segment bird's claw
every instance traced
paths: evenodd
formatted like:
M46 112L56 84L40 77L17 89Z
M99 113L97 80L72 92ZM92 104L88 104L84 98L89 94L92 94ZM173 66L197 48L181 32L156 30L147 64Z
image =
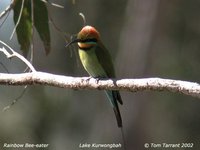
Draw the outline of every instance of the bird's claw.
M94 77L90 76L86 79L86 82L89 82L90 79Z
M95 79L95 83L98 84L100 79L102 78L98 77L95 77L89 76L86 80L88 83L90 79L94 78Z
M95 83L98 84L100 79L101 78L95 78Z
M98 84L99 82L99 80L103 79L103 77L95 77L95 83Z

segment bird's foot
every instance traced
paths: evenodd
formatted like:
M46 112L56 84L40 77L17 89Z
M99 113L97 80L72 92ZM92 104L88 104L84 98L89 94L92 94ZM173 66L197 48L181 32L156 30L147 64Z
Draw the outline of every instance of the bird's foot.
M86 79L86 82L89 82L90 79L94 77L90 76Z
M98 84L100 79L101 78L96 77L98 78L95 78L95 83Z
M99 76L95 77L89 76L86 80L88 83L89 81L89 80L93 78L94 80L95 78L95 83L98 84L100 82L98 81L106 78L101 77L97 77Z
M95 77L89 76L86 80L88 83L89 81L89 80L93 78L94 80L95 78L95 83L98 84L99 80L104 79L100 77Z
M100 79L101 80L106 79L103 77L96 77L94 78L97 85L98 84Z

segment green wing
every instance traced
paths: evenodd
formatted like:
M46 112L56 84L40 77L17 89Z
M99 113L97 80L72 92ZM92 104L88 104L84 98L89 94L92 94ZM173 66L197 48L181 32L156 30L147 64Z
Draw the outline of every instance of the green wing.
M115 78L115 74L114 67L111 57L111 56L109 52L101 42L99 42L95 50L96 55L99 62L104 69L106 73L108 78Z
M95 49L95 52L98 60L104 70L105 71L108 78L115 78L115 74L114 67L111 57L110 53L109 52L100 41ZM118 105L117 101L121 104L123 104L119 91L113 91L107 90L105 91L112 106L117 120L118 127L122 127L122 120Z

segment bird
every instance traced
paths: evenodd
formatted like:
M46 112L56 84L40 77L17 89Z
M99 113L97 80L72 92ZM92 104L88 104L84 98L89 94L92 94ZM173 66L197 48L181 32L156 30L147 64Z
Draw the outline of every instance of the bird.
M100 34L95 27L87 25L81 29L81 30L75 37L75 39L73 39L68 43L66 47L74 43L78 43L78 51L80 59L81 62L84 68L91 77L98 79L110 78L114 78L116 77L114 67L111 56L109 52L101 41ZM119 108L118 103L122 105L123 103L119 91L111 90L105 90L105 92L107 96L114 111L115 116L117 121L118 128L122 128L122 119Z

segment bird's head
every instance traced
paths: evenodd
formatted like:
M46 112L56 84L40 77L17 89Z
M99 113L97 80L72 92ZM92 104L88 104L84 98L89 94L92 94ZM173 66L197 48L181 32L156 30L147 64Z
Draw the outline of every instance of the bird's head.
M83 27L81 31L78 34L75 39L74 39L69 43L66 45L68 46L74 43L78 43L78 46L83 49L86 49L91 47L97 44L100 38L99 32L93 27L91 26L87 26Z

